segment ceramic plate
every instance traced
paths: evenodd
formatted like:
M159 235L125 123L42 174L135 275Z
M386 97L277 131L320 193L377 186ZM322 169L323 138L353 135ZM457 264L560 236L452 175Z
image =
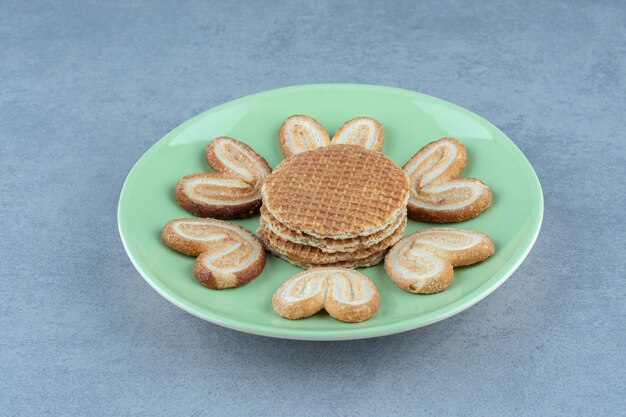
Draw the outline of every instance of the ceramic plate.
M338 340L374 337L406 331L436 322L458 313L478 302L496 289L513 273L529 252L539 232L543 211L543 197L539 181L531 165L514 143L492 124L469 111L443 100L407 90L377 86L330 84L289 87L256 94L232 101L209 110L184 123L163 137L142 156L129 173L121 192L118 210L119 231L127 253L140 274L160 294L178 307L215 324L250 333L275 337L310 340ZM271 299L278 286L301 269L271 255L261 275L241 288L217 291L206 288L197 283L193 274L194 258L176 253L161 242L160 235L163 226L171 219L192 216L177 205L173 197L174 186L179 179L188 174L210 170L204 158L204 149L210 140L219 136L230 136L246 142L274 167L283 159L277 140L278 129L284 119L298 113L308 114L320 121L331 134L346 120L361 115L374 117L382 123L385 132L384 153L401 166L425 144L445 136L455 137L464 143L468 152L468 164L462 175L480 179L493 189L494 203L481 216L453 226L485 232L494 240L496 254L481 264L455 269L455 280L446 291L431 295L416 295L405 292L394 285L381 265L360 270L375 282L381 295L381 307L374 317L362 323L350 324L338 321L323 313L302 320L292 321L279 317L272 309ZM234 222L254 232L259 223L258 216ZM434 226L410 220L405 233Z

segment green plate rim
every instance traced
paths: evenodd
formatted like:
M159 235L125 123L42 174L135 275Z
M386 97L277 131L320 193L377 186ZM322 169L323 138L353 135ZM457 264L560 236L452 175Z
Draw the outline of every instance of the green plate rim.
M135 163L126 177L119 196L117 213L118 229L123 246L133 265L146 282L165 299L188 313L207 321L231 329L257 335L288 339L319 341L328 341L351 340L384 336L412 330L438 322L461 312L484 299L499 287L513 274L528 255L537 240L543 220L544 208L543 190L537 174L524 154L507 135L489 121L461 106L433 96L401 88L376 85L335 83L297 85L279 88L256 93L232 100L206 110L182 123L153 144ZM219 315L196 311L187 300L151 279L149 275L139 264L129 249L122 225L124 215L122 208L129 179L138 171L147 155L166 143L198 119L253 97L267 97L285 92L304 91L312 89L342 89L353 90L364 89L423 98L444 104L481 121L501 133L511 152L516 152L528 170L537 192L537 216L532 218L530 228L533 233L527 233L521 247L525 247L515 261L510 261L517 256L512 256L502 269L507 271L499 276L495 275L461 299L413 319L384 324L377 327L349 329L343 332L320 330L298 330L279 328L265 325L251 324Z

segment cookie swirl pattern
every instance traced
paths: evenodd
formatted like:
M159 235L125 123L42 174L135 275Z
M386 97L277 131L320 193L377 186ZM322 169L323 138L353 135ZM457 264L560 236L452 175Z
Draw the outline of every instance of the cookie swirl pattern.
M245 284L260 274L265 265L266 257L264 249L261 243L253 234L239 226L228 222L214 219L176 219L167 223L162 232L162 239L164 243L174 250L189 256L198 256L195 263L194 272L196 279L203 285L213 289L220 289L237 287Z
M410 180L411 192L407 208L409 217L420 221L440 223L459 222L477 216L490 206L492 199L492 191L478 179L470 178L458 178L461 172L465 168L467 155L464 145L455 139L451 138L444 138L426 145L402 167Z
M368 149L381 152L384 139L384 132L381 124L375 119L368 117L356 117L343 124L335 133L331 140L331 144L349 144L362 146Z
M407 236L399 241L386 255L384 263L385 270L391 279L401 288L409 292L425 294L440 292L448 288L453 279L453 267L473 264L485 260L494 253L494 244L488 236L480 232L454 228L434 228L420 231Z
M329 145L330 141L329 135L322 125L316 120L306 115L293 115L285 120L281 126L279 132L279 143L281 151L286 158L305 151L312 150Z
M205 154L209 166L217 173L234 177L239 178L246 183L253 184L261 182L271 173L271 169L266 160L259 155L250 147L246 144L234 139L227 137L219 137L210 142L207 146Z
M179 205L191 213L203 217L210 217L224 219L243 218L248 217L258 212L261 202L260 190L271 170L265 159L252 150L249 146L235 139L227 137L219 137L209 143L206 149L206 160L215 173L201 173L189 175L180 180L175 189L175 198Z
M274 294L272 302L274 309L280 316L290 319L298 319L311 316L324 309L334 318L346 322L360 322L368 319L376 313L380 304L380 298L377 289L371 280L363 274L353 270L340 268L316 268L297 274L285 282Z

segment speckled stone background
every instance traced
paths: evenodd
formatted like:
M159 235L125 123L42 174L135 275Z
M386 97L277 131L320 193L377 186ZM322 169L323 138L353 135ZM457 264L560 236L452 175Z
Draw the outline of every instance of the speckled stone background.
M624 415L626 408L626 196L626 5L625 1L537 2L498 1L360 2L93 1L53 2L0 0L0 279L0 414L4 416L191 415L445 415L478 416ZM185 120L210 107L247 94L283 86L319 82L354 82L402 87L437 96L469 108L499 126L527 155L542 181L545 197L545 222L535 248L517 272L493 295L460 315L422 329L388 337L351 342L319 343L278 340L239 333L204 322L167 303L141 279L124 253L116 228L116 203L125 176L137 159L159 138Z

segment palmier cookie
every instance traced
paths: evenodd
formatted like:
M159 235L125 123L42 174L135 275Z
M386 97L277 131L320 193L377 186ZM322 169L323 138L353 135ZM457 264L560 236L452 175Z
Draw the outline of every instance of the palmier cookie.
M203 219L176 219L167 223L162 232L162 238L165 244L177 251L186 255L197 256L194 271L196 279L203 285L213 289L220 289L238 287L247 283L260 274L265 265L266 257L264 249L261 243L254 234L239 226L228 222L209 218Z
M290 319L298 319L308 317L324 309L334 318L346 322L360 322L368 319L374 315L380 306L380 299L378 291L373 282L365 275L353 270L341 268L315 268L297 274L285 282L274 294L272 302L274 309L280 316Z
M250 184L254 184L265 179L271 173L271 169L266 160L255 152L251 147L244 143L235 139L228 137L220 137L213 140L207 145L205 153L208 164L217 173L239 178Z
M203 217L209 217L225 219L242 218L248 217L258 212L261 202L260 190L267 176L271 173L271 169L265 160L247 145L235 139L224 137L220 137L210 142L206 149L206 158L214 173L201 173L189 175L179 181L175 190L175 198L179 205L191 213Z
M286 158L305 151L312 150L329 145L330 141L329 135L323 126L316 120L311 117L304 115L293 115L285 120L281 126L279 132L279 143L281 151Z
M455 139L451 138L444 138L437 141L432 142L425 146L408 161L403 168L410 180L411 189L409 201L407 207L409 217L416 220L437 223L460 222L477 216L490 206L492 199L492 193L489 187L476 178L458 178L461 172L466 166L466 150L464 145Z
M405 237L393 246L385 257L384 268L391 279L401 288L409 292L425 294L440 292L448 288L453 279L453 267L472 264L483 261L494 253L494 246L492 240L486 235L480 232L454 228L432 228L416 232Z
M381 124L375 119L368 117L356 117L344 123L335 133L331 140L331 144L348 144L359 145L371 150L377 151L381 152L384 139L384 132Z

